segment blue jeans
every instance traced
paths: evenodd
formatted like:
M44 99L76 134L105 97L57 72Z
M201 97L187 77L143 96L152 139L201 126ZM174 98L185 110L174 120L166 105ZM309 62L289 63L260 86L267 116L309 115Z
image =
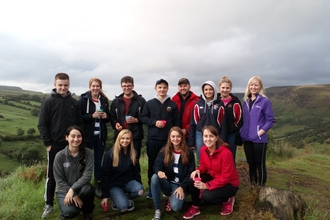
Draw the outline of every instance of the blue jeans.
M102 160L105 148L106 142L99 139L99 136L95 136L94 135L93 140L94 141L86 143L86 147L92 150L94 150L94 178L96 181L100 181L101 177L101 168Z
M200 150L201 148L204 144L203 140L202 133L201 131L197 131L196 129L195 141L196 147L195 145L197 160L197 162L199 166L200 154Z
M130 205L128 197L132 199L139 197L144 194L144 189L142 185L138 181L134 180L128 182L123 188L119 187L111 187L109 191L111 199L116 206L119 211L126 210L129 206ZM127 192L128 196L125 196Z
M227 138L226 142L230 145L230 149L233 155L234 163L236 167L236 150L237 148L235 143L236 133L237 132L230 132L228 133L227 134Z
M171 196L174 192L179 186L175 184L168 181L167 179L159 178L157 174L154 174L151 179L151 190L155 207L155 209L161 209L161 192L163 192L166 196L170 197L171 195L170 201L170 205L173 211L177 211L181 210L184 202L185 200L186 194L186 192L183 200L181 200L175 196Z

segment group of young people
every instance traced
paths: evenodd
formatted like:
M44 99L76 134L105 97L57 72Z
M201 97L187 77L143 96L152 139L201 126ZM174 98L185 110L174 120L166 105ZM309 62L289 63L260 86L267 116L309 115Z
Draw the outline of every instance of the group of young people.
M95 195L101 198L101 206L107 211L111 199L111 208L122 212L131 211L135 208L134 199L143 195L145 190L141 180L140 155L144 136L143 125L147 125L148 133L146 141L146 150L148 158L148 183L149 189L145 198L153 199L155 210L153 220L160 220L162 215L161 206L161 193L169 198L166 207L167 212L181 210L187 195L191 195L192 205L183 215L183 219L190 219L201 213L199 203L216 204L221 205L221 215L228 215L232 213L236 195L239 185L239 179L235 164L236 146L240 139L243 143L249 169L251 184L265 185L267 177L265 161L267 145L267 131L271 128L275 121L270 100L264 95L263 83L259 77L252 77L248 82L242 106L239 98L231 94L232 84L229 78L225 76L221 78L217 87L213 81L207 81L202 84L200 97L193 93L188 78L181 78L178 82L178 91L172 98L168 95L169 83L163 79L158 80L155 85L156 97L147 101L134 91L134 79L129 76L123 77L120 82L123 93L116 97L109 107L109 101L102 89L102 80L95 78L90 79L88 91L80 96L79 102L73 98L69 90L70 80L66 73L58 73L55 77L54 88L50 96L41 105L38 126L43 143L46 147L48 160L44 211L41 218L45 218L53 211L55 188L57 201L60 209L60 219L74 218L82 211L84 220L92 219ZM111 123L114 133L114 146L104 154L108 132L106 123ZM94 175L94 185L90 183ZM197 165L195 158L194 149L197 157Z

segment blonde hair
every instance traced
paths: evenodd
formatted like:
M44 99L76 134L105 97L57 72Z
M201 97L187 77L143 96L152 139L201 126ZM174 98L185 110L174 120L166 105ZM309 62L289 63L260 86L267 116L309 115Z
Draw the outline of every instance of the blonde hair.
M130 143L127 149L130 154L130 157L132 162L135 167L136 163L136 154L133 143L133 137L131 131L128 130L128 129L124 129L120 131L113 147L113 153L112 158L113 156L113 161L112 166L114 167L118 167L120 154L121 152L120 140L124 134L129 134L131 141L130 139Z
M228 83L230 85L230 89L232 89L232 83L230 79L226 76L223 76L220 80L218 84L218 88L220 91L220 88L221 84L226 83Z
M91 78L89 82L89 88L90 88L93 82L97 82L100 86L100 94L106 98L107 100L108 98L105 94L102 89L102 81L100 79L96 78Z
M259 94L263 96L265 96L266 91L265 90L263 86L263 84L261 78L257 76L253 76L248 82L244 96L244 98L242 99L246 100L250 99L251 95L250 88L249 88L252 83L257 82L260 86Z

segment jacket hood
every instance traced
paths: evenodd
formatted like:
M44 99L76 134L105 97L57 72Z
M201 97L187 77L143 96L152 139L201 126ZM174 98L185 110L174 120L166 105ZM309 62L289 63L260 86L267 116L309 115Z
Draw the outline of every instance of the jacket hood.
M61 95L56 92L56 88L54 88L51 92L51 96L58 96L63 97L61 96L63 95ZM71 97L72 95L70 91L69 90L65 96L64 95L63 98Z
M213 88L214 92L213 98L212 101L215 101L216 100L218 95L217 94L217 89L215 83L212 81L207 81L203 83L201 87L202 93L202 95L201 95L204 100L206 101L205 94L204 96L203 88L205 85L209 85Z

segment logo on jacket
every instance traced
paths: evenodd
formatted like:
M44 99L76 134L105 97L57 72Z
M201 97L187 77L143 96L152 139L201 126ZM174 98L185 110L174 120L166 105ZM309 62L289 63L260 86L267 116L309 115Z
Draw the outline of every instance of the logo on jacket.
M257 105L254 107L259 108L263 108L261 106Z
M64 164L63 162L63 167L66 168L70 167L71 165L71 163L69 162L65 162Z
M172 109L169 105L166 110L168 111L166 112L171 112L172 110Z
M215 104L213 107L214 110L217 110L219 108L219 104Z

